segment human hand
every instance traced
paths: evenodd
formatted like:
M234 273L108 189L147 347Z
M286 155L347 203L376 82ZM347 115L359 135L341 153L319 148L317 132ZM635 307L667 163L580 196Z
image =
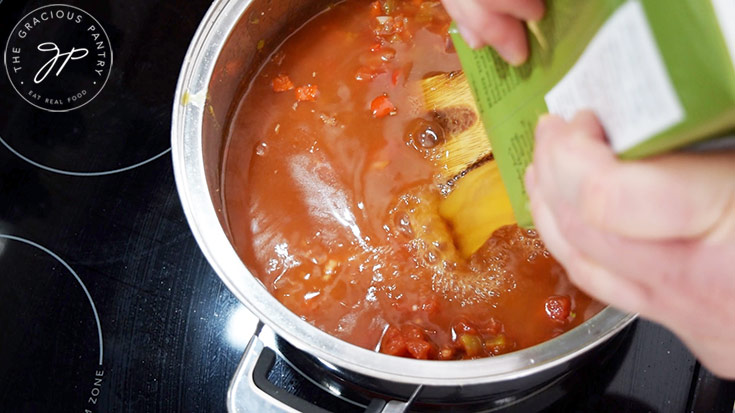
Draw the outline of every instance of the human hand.
M735 379L735 196L735 152L715 154L673 154L632 162L618 161L605 141L604 132L593 113L581 112L570 124L555 116L545 116L538 123L533 163L526 172L526 185L536 226L547 247L566 268L572 281L593 297L627 311L636 312L669 328L683 340L707 368L721 376Z
M459 30L466 42L473 48L477 48L487 44L495 48L500 55L512 65L521 65L528 58L528 45L523 21L539 21L543 16L545 8L542 0L442 0L446 10L456 22Z

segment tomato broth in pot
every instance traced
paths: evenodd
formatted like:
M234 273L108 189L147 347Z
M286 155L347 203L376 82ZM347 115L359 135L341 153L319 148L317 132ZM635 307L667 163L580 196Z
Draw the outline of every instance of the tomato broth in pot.
M573 363L626 326L635 316L600 306L571 285L536 234L513 226L501 227L473 257L461 257L453 246L451 229L434 212L442 196L426 147L438 143L412 140L416 124L434 120L422 105L417 83L426 76L460 68L445 34L449 20L436 1L394 1L394 10L377 10L371 1L230 1L215 2L198 30L183 66L174 105L172 148L177 185L191 228L206 257L231 291L261 320L284 339L337 376L369 383L372 389L407 398L412 390L395 384L427 385L445 389L458 397L537 385L568 370Z
M328 9L296 31L272 54L244 92L229 124L223 171L225 209L236 250L274 296L300 317L330 334L354 344L396 356L448 360L492 356L535 345L581 324L602 308L569 283L562 267L552 258L535 232L512 225L498 229L479 251L466 258L459 256L449 225L442 221L438 211L442 193L430 150L437 142L416 142L416 125L433 124L431 131L442 131L435 114L423 108L420 81L429 74L460 70L448 33L451 20L437 1L407 0L375 1L347 0Z

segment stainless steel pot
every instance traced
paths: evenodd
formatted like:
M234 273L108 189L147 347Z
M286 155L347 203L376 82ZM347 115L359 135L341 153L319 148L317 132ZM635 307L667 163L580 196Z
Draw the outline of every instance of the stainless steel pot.
M243 263L230 243L221 191L221 160L224 144L223 137L232 105L267 57L289 33L330 4L332 0L216 0L204 18L193 39L182 67L173 107L172 150L176 182L186 216L201 249L224 283L263 323L294 347L307 353L314 363L331 375L360 383L382 397L408 400L418 386L423 390L414 397L418 404L446 401L448 397L459 401L474 400L483 395L506 394L510 390L538 386L564 373L585 354L610 338L636 317L608 307L582 325L554 339L533 347L497 357L467 361L424 361L387 356L346 343L314 327L291 312L277 301ZM243 361L254 358L263 347L256 334Z

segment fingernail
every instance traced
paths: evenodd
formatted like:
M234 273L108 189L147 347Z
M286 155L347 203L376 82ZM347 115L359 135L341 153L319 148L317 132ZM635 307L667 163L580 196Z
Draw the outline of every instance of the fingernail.
M457 28L462 37L471 49L476 49L482 46L480 39L474 32L475 31L470 30L463 26L457 24Z

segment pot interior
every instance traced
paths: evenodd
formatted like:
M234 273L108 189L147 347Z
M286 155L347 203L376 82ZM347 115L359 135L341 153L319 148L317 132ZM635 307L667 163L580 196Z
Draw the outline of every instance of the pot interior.
M225 137L229 121L238 99L246 90L252 78L268 58L285 39L312 17L335 2L327 0L304 1L300 0L251 0L249 5L232 30L217 58L209 85L202 124L202 148L207 185L221 225L229 237L229 233L223 199L224 193L222 189L223 159L227 144Z
M580 326L556 338L533 347L489 359L466 361L425 361L397 358L357 347L333 337L302 320L279 303L247 269L234 251L223 200L222 169L227 143L225 139L230 118L240 97L265 61L286 38L308 20L335 2L328 0L222 0L214 2L187 54L178 88L172 129L174 168L184 209L194 234L204 253L225 284L249 309L293 345L326 362L372 377L388 378L397 382L443 385L481 383L528 376L550 368L564 366L566 362L603 342L632 321L635 316L607 308ZM195 104L189 104L189 93L202 99Z

